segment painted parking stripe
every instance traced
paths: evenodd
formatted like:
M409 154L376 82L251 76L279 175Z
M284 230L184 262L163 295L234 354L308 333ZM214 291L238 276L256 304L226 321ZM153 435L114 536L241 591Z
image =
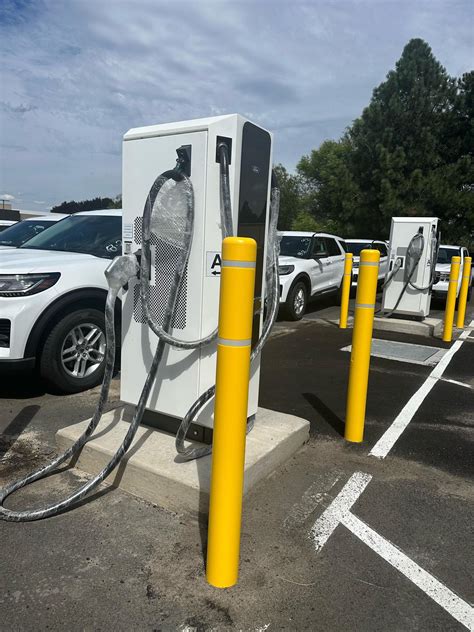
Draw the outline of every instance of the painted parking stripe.
M341 522L345 527L387 562L406 577L455 619L470 631L474 631L474 608L428 572L423 569L389 541L376 532L365 523L349 511L343 517Z
M390 426L378 441L368 454L381 459L385 458L410 422L436 383L442 376L454 355L461 347L470 334L470 329L466 329L446 353L421 386L410 399ZM469 325L470 328L474 326L474 320Z
M302 525L315 510L327 497L328 492L333 488L343 473L337 472L328 472L320 476L307 488L299 502L294 504L283 523L284 529L291 529Z
M355 472L336 497L331 504L315 522L311 530L309 535L313 542L317 551L323 547L336 528L341 522L345 514L350 510L370 481L372 477L369 473Z
M320 551L338 526L342 525L382 558L406 577L441 607L470 631L474 631L474 608L437 579L418 565L393 544L375 531L351 512L352 507L363 492L372 478L370 474L359 472L355 472L330 505L316 521L309 534L314 544L316 551Z

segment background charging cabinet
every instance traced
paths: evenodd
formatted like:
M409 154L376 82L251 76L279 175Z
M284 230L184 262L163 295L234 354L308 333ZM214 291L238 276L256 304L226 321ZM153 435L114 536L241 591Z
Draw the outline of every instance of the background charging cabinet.
M425 288L429 287L432 271L432 265L436 265L436 261L432 262L436 255L433 251L432 236L438 236L438 218L422 217L394 217L391 224L388 273L392 270L398 257L402 259L402 266L384 289L382 301L382 310L387 313L393 309L406 283L409 271L406 265L406 257L407 249L411 239L416 233L421 232L424 238L424 248L417 268L411 280L416 286ZM417 290L409 285L406 290L394 314L406 315L422 319L429 315L431 300L431 289Z

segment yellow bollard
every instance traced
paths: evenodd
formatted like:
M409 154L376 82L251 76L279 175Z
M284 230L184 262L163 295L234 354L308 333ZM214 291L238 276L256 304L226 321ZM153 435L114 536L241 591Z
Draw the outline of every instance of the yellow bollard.
M356 297L349 379L346 410L345 433L345 439L352 442L362 442L364 433L364 426L370 362L371 346L380 254L379 250L362 250L360 255L359 274Z
M448 290L446 302L443 336L443 341L448 342L452 341L452 335L457 289L459 277L460 265L460 256L453 256L451 260L451 264Z
M463 267L462 280L460 292L459 296L457 321L456 326L461 329L464 328L465 320L466 309L467 299L469 287L471 283L471 275L472 257L465 257Z
M342 287L339 328L343 329L347 328L349 301L352 277L352 260L353 256L352 253L345 253L344 273Z
M224 588L235 585L238 578L246 433L254 293L256 250L256 241L248 238L230 237L223 240L217 354L216 385L209 518L207 564L206 574L208 582L215 587Z

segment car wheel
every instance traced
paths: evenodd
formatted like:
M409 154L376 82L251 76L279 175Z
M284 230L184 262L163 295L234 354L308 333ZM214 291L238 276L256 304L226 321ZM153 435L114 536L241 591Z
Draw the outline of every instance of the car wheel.
M46 338L40 360L40 374L50 387L57 391L64 393L74 393L89 389L101 383L104 374L105 364L106 339L105 334L105 317L101 311L94 309L81 309L68 314L53 327Z
M301 281L299 281L290 289L285 306L285 311L288 318L295 321L300 320L303 316L306 310L307 302L307 289L305 283Z
M335 299L336 305L340 306L342 301L342 294L343 280L342 280L338 289L335 295Z

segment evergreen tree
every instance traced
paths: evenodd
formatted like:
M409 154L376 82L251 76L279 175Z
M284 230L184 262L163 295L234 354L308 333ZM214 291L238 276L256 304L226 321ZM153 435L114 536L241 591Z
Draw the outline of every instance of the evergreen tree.
M300 180L297 176L290 174L282 164L274 165L274 171L277 178L278 184L280 191L280 205L278 227L279 230L289 230L300 209L302 199L301 184Z

